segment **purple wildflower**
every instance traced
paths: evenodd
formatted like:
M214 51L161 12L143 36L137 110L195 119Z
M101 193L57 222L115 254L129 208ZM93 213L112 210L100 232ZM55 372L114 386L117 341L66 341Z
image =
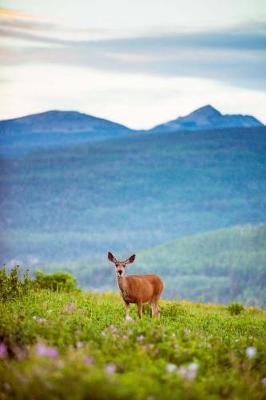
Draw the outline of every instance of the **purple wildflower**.
M58 354L58 352L56 348L52 347L48 347L47 352L47 356L50 358L57 358Z
M88 365L92 365L93 363L93 358L90 356L85 356L84 361L85 364Z
M107 374L111 375L115 373L117 369L116 365L112 363L108 363L105 367L105 372L106 370Z
M39 356L43 357L54 358L52 359L57 358L58 354L58 353L57 349L53 347L49 347L44 344L40 343L39 342L36 346L36 352Z
M266 377L264 377L261 381L262 384L265 385L266 385Z
M7 355L7 349L6 345L2 342L0 344L0 359L4 359Z
M66 311L70 313L74 311L75 307L76 306L72 303L68 303L66 306Z

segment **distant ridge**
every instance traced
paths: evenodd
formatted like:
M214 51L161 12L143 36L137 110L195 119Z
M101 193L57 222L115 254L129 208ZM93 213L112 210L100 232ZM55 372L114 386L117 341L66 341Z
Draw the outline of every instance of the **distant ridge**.
M112 132L131 131L130 129L121 124L75 111L68 111L52 110L44 112L30 115L18 118L0 121L0 133L16 132L31 133L78 133L85 132L89 133L98 132Z
M104 132L105 134L109 133L115 135L122 132L144 132L144 130L138 130L131 129L121 124L105 119L97 117L76 111L69 111L51 110L44 112L25 116L17 118L4 120L0 121L0 133L13 133L17 132L28 133L95 133L100 134ZM263 125L260 121L251 115L231 114L223 114L210 105L205 105L187 115L165 123L156 126L147 132L159 132L166 131L168 132L180 130L190 130L226 128L258 127Z
M48 149L78 145L82 143L99 141L131 136L137 134L144 135L152 133L163 133L183 131L214 130L218 129L241 128L251 128L265 126L253 116L245 115L224 115L209 104L194 111L188 115L166 123L157 126L149 130L134 130L116 122L75 111L67 111L53 110L17 118L0 121L0 158L6 158L23 156L32 152Z
M151 132L169 132L181 130L196 130L211 129L234 128L243 128L263 126L261 122L254 117L249 115L233 114L232 115L222 114L216 109L210 105L206 105L194 111L186 116L182 117L178 117L177 119L158 125L148 131Z

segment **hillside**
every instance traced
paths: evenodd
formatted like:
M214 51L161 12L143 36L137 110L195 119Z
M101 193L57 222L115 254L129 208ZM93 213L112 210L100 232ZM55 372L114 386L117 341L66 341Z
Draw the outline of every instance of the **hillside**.
M157 272L165 282L164 298L174 298L198 301L225 303L236 301L249 305L266 306L265 288L266 284L266 225L244 225L186 237L146 250L137 252L136 261L126 269L128 274ZM89 259L74 260L62 262L49 263L44 266L47 271L66 270L74 274L82 287L117 291L117 285L115 281L113 266L107 261L106 252L96 261Z
M252 116L248 115L234 114L230 115L221 113L216 109L210 105L207 105L196 110L184 117L179 117L176 119L156 126L149 131L153 133L156 132L170 132L184 130L220 129L242 127L243 128L264 126L261 122Z
M133 322L124 322L124 309L120 297L109 293L101 294L78 292L52 292L48 290L39 289L7 302L0 302L0 385L1 397L6 400L27 399L104 400L108 399L131 400L164 399L168 400L185 399L189 400L222 399L262 400L265 396L265 311L252 308L242 310L240 314L236 314L237 308L221 306L161 301L161 320L151 320L147 309L142 321L136 320L136 309L132 306Z
M248 304L266 306L266 300L265 290L266 282L266 225L255 226L248 225L229 228L184 238L141 252L139 261L145 271L151 269L158 273L163 273L167 286L168 297L176 297L198 301L217 302L229 302L235 300Z

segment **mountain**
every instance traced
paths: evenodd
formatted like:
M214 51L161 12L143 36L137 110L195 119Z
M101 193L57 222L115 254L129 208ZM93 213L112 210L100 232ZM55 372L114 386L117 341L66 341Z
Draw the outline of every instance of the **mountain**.
M55 110L4 121L0 121L0 154L1 158L14 158L29 154L36 151L42 151L46 149L61 148L76 145L80 143L108 140L139 133L146 134L146 133L167 132L186 130L192 131L197 130L232 128L237 128L242 127L246 128L264 126L258 120L251 116L235 115L223 115L212 106L208 105L199 109L184 117L180 117L173 121L158 126L148 131L138 131L130 129L123 125L104 119L78 112L72 111L59 111Z
M130 129L120 124L112 122L108 120L96 117L82 113L73 111L62 111L54 110L41 113L3 121L0 121L0 130L1 134L18 132L23 133L34 133L38 134L53 133L79 133L83 132L88 134L91 133L103 133L107 134L114 131L119 132L130 131Z
M24 155L34 151L42 150L54 147L59 147L82 143L88 141L103 140L109 138L115 138L127 135L132 134L134 131L120 124L78 112L72 111L57 111L55 110L4 121L0 121L0 134L1 154L4 158Z
M156 126L148 131L153 133L156 132L169 132L183 130L193 130L216 129L230 128L241 127L246 128L263 126L262 123L252 116L246 115L232 115L222 114L209 104L194 111L186 116L177 118L177 119Z

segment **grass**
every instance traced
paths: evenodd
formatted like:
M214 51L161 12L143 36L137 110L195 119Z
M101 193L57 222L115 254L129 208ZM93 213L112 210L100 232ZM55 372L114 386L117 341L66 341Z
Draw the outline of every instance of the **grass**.
M124 308L120 297L114 293L68 292L54 292L42 289L30 292L19 300L0 303L0 387L0 399L76 399L145 399L149 400L162 399L265 399L266 355L265 339L266 333L266 311L254 308L245 308L237 315L232 315L226 306L218 305L170 301L161 301L161 320L151 320L147 308L142 321L137 320L135 307L132 306L133 322L124 321Z

